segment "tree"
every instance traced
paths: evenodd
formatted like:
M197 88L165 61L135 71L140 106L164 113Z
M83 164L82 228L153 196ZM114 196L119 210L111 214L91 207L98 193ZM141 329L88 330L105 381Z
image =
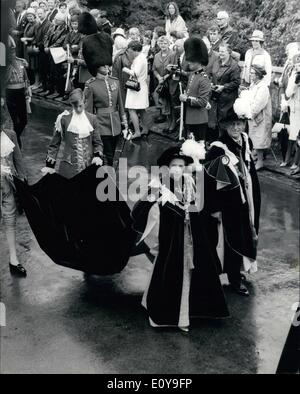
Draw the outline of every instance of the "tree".
M266 50L270 52L272 59L274 65L281 66L285 63L285 46L290 42L294 40L300 30L300 12L297 0L181 0L177 0L180 12L188 24L188 25L195 21L208 22L215 20L218 11L225 10L230 14L232 26L238 31L238 39L237 50L242 54L242 58L246 51L250 46L249 38L254 30L258 29L263 31L266 37L265 44ZM132 26L136 26L142 29L152 29L159 25L164 25L165 21L164 11L168 0L89 0L89 4L94 7L107 9L109 19L117 26L126 24L128 27Z

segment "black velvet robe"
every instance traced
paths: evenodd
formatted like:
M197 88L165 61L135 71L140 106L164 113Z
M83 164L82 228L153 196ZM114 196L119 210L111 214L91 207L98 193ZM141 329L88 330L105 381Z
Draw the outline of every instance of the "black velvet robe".
M221 212L225 236L226 241L232 249L242 256L255 260L257 253L257 242L253 236L253 227L257 236L259 231L259 223L261 199L259 181L252 158L250 158L250 162L246 162L246 143L243 135L242 139L242 147L237 143L225 132L220 139L237 158L241 158L248 167L252 182L252 189L254 208L254 223L251 223L250 219L248 202L243 202L241 196L240 188L235 178L228 167L221 162L226 152L222 149L213 145L207 153L205 166L207 170L205 181L205 208L209 213ZM228 186L220 190L217 190L216 184L219 176L219 180L228 180ZM245 183L243 177L239 176L239 181L243 189L245 196ZM214 163L213 175L211 172L212 167L210 163ZM252 144L250 139L249 142L250 149L252 149Z
M184 238L185 212L179 207L168 202L164 205L159 203L160 218L159 223L159 249L147 295L147 310L152 321L158 325L178 326L180 311L183 282L184 258ZM207 223L211 220L206 211L189 213L193 245L193 258L194 268L192 272L189 300L189 315L195 317L206 317L219 318L228 317L229 315L223 291L217 271L217 260L216 251L212 248L208 236ZM155 202L139 201L135 206L132 212L135 230L140 233L144 232L147 222L149 212Z
M15 178L16 187L30 225L35 236L40 246L44 251L56 264L83 271L91 274L106 275L117 273L121 271L127 263L136 238L136 233L131 229L132 223L128 206L125 201L109 202L99 202L96 197L96 189L99 183L96 177L97 167L92 165L71 179L67 179L57 174L47 175L34 185L30 186Z

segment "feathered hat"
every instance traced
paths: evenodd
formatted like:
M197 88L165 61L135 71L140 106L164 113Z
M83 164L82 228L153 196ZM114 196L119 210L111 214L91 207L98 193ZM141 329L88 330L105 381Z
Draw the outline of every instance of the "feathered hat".
M197 37L191 37L184 42L184 45L186 60L190 62L195 62L200 63L204 66L208 66L208 51L206 46L202 39L201 39Z
M160 167L165 166L169 166L173 159L180 159L184 160L186 165L192 164L194 160L190 157L186 155L184 155L181 149L181 146L176 146L174 147L169 148L163 152L157 161L158 166Z

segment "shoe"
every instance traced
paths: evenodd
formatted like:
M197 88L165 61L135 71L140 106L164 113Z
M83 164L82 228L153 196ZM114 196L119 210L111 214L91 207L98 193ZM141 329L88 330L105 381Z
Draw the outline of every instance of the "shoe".
M237 285L231 284L231 286L233 290L233 291L242 296L246 296L248 297L250 295L248 290L246 286L243 284L241 283Z
M295 169L292 171L291 171L290 175L294 176L295 175L300 174L300 168L299 167L295 167L297 168Z
M55 102L56 101L62 101L63 100L63 96L62 95L58 95L60 96L54 97Z
M155 118L154 122L157 123L162 123L166 122L166 116L160 115L162 116L157 116L159 117Z
M46 91L42 88L40 88L36 90L35 93L38 94L45 92Z
M295 164L294 164L289 168L292 170L293 170L297 169L297 165Z
M264 166L263 162L257 162L255 166L256 171L259 171L263 169L264 167Z
M142 136L142 135L140 132L139 134L135 133L131 138L131 140L135 140L141 138Z
M189 328L187 327L179 327L180 330L184 332L189 332Z
M48 99L55 99L60 96L60 94L56 92L51 95L47 96Z
M49 95L54 93L48 90L44 90L46 91L43 91L40 95L44 97L48 96Z
M31 88L31 90L35 91L36 90L40 88L41 86L41 84L36 84L38 85L33 85Z
M20 264L17 265L17 266L10 264L9 265L10 271L12 275L20 276L22 277L26 277L27 275L27 273L24 267Z
M282 162L280 165L280 167L286 167L287 165L287 163L286 162Z

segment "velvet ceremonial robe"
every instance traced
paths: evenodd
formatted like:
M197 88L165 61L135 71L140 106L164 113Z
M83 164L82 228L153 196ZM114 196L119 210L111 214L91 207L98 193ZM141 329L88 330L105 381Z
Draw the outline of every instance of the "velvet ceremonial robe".
M246 151L247 145L246 140L248 138L244 133L242 136L242 144L241 146L232 139L225 131L223 136L219 139L235 156L238 160L237 169L238 177L234 174L226 163L226 152L221 148L216 146L212 146L206 156L206 176L205 183L206 189L205 208L211 213L221 212L222 216L222 221L225 237L225 244L243 258L243 256L253 261L256 260L257 252L257 241L254 232L258 237L261 199L259 182L254 163L251 157L247 158ZM250 191L253 202L254 213L252 221L251 219L249 203L247 196L246 185L245 179L242 174L241 167L242 164L248 168L248 172L251 178L251 189ZM226 187L219 189L217 188L217 182L221 182ZM251 151L252 147L251 140L249 139L249 146ZM241 197L243 193L245 200Z
M120 272L126 266L137 234L131 229L132 221L130 215L130 211L125 201L99 202L96 196L96 189L100 182L96 177L97 167L92 165L71 179L67 179L57 174L47 175L34 185L30 186L15 178L16 188L30 225L35 236L41 248L56 264L83 271L91 274L108 275Z
M150 318L157 325L179 326L183 284L185 249L185 211L181 208L168 202L164 204L156 202L139 201L135 206L132 212L132 216L134 220L134 227L137 232L143 233L147 225L149 212L154 205L158 204L159 211L158 254L154 263L152 276L146 297L147 309ZM210 218L205 211L189 213L191 234L192 235L193 265L189 294L189 317L206 317L219 318L228 317L229 315L223 291L217 271L217 262L216 251L211 247L206 226Z

